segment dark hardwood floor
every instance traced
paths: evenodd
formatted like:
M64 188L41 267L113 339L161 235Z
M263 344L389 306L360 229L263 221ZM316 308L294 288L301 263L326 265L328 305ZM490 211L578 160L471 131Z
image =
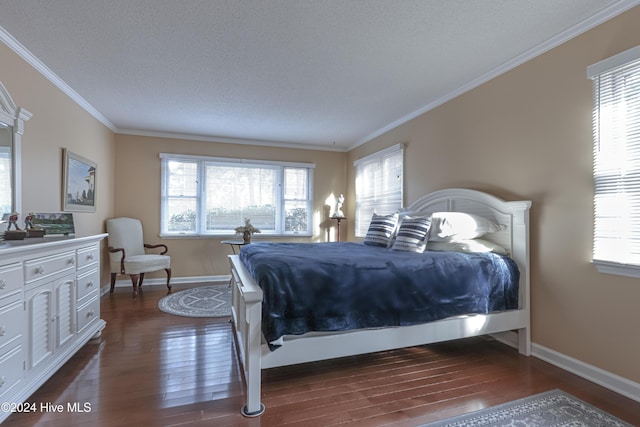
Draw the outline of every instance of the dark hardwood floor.
M268 370L263 373L263 401L267 409L261 417L250 419L242 417L239 412L243 402L243 385L233 343L230 325L226 319L183 318L163 313L157 309L158 300L167 293L162 287L146 287L135 300L128 289L118 289L102 298L102 316L108 324L101 338L90 342L30 398L28 402L62 404L72 403L89 404L88 412L13 414L2 424L8 426L275 426L329 426L339 424L354 426L376 426L385 425L414 426L558 388L592 404L634 425L640 425L640 404L532 357L523 357L515 350L493 340L479 338ZM185 288L174 285L174 291Z

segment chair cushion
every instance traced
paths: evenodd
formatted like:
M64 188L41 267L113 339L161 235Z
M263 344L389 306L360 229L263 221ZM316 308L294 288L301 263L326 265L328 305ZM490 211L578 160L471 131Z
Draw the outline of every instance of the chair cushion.
M138 274L161 270L170 268L170 256L164 255L149 254L143 255L127 256L124 262L124 274Z

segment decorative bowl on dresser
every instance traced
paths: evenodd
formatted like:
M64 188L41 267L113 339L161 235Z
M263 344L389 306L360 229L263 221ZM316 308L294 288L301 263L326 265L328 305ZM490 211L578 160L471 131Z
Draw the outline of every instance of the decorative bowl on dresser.
M100 317L100 258L101 254L100 243L108 234L99 234L94 236L60 239L40 239L34 243L3 243L0 247L0 402L22 403L49 378L85 344L91 339L99 337L106 324ZM0 423L12 413L0 411Z

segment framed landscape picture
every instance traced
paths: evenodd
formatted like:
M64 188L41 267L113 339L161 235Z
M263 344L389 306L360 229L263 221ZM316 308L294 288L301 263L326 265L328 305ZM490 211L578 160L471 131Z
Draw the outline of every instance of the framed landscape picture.
M32 216L32 223L35 229L45 229L45 236L71 236L75 235L74 221L72 213L34 213Z
M96 178L97 164L76 154L65 148L63 152L64 163L63 168L63 211L88 212L96 212Z

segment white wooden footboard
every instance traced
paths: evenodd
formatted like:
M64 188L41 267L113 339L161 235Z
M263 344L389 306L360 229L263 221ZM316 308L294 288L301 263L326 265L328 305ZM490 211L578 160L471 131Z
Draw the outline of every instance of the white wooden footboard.
M237 255L231 255L230 260L232 279L232 319L235 329L237 348L246 383L247 403L242 409L242 415L249 417L260 416L264 411L264 405L260 402L261 392L261 342L262 338L261 323L261 307L263 294L261 288L255 285L254 281L248 276Z

